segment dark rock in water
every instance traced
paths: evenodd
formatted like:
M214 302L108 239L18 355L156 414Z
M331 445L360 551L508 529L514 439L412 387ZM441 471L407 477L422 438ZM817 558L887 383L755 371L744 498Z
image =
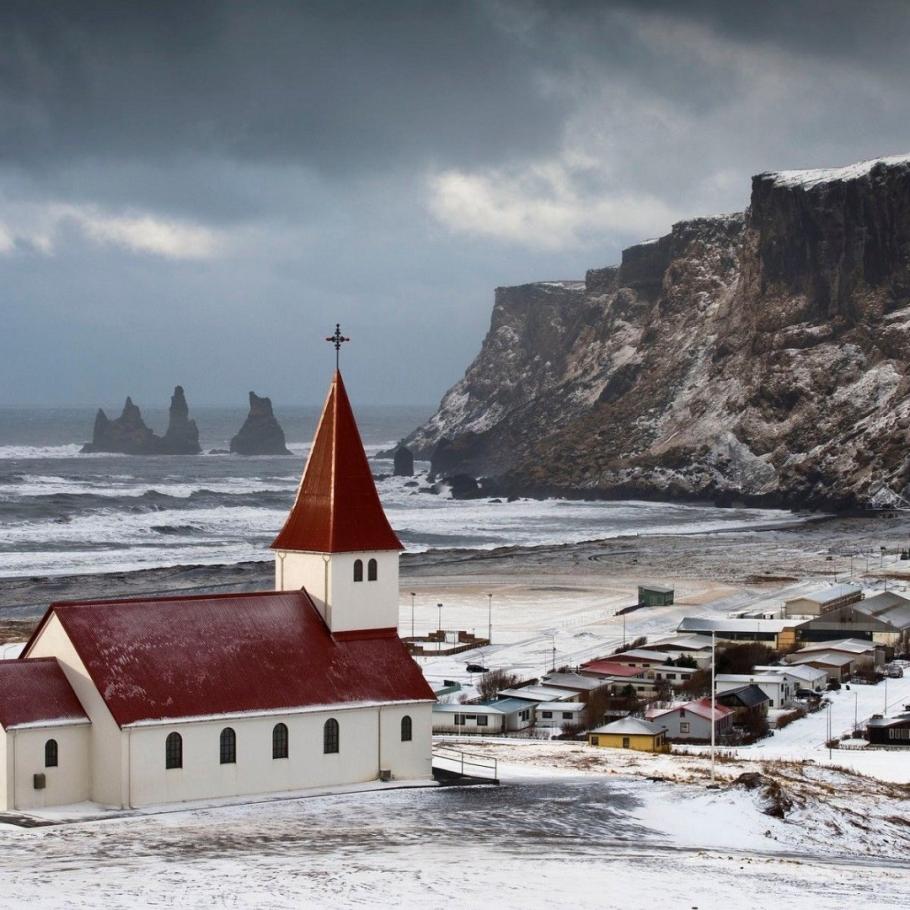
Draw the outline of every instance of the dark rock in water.
M221 449L215 448L217 449L210 449L208 452L209 455L224 455L231 454L229 449Z
M164 437L157 436L143 421L140 410L132 401L131 397L127 397L121 416L110 421L102 409L97 412L92 441L81 448L82 453L102 452L137 455L176 454L197 454L201 451L195 422L189 419L188 408L182 386L176 386L171 401L169 425Z
M101 408L96 415L92 442L84 445L81 450L84 454L100 452L132 454L156 454L161 441L143 421L140 410L132 401L131 397L127 397L120 417L113 420L109 420Z
M419 485L418 481L409 481L404 483L404 486L409 488L412 487L418 487Z
M468 499L477 498L483 495L481 491L480 486L475 478L467 474L456 474L445 478L444 482L450 486L452 499Z
M395 450L394 461L394 476L413 476L414 472L414 458L412 453L406 446L400 446Z
M239 432L231 439L230 448L231 453L243 455L287 455L291 454L286 445L285 435L273 412L271 400L267 397L259 397L252 390L249 394L250 409L247 417Z
M165 454L198 454L201 450L199 443L199 433L195 421L189 419L188 407L182 386L177 385L171 399L168 428L161 442L161 452Z
M418 493L425 493L433 495L439 495L439 489L434 485L430 485L419 488Z

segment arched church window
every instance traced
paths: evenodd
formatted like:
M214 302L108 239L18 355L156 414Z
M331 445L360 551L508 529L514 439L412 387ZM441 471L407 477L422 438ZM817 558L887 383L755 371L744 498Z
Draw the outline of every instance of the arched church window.
M220 735L220 764L232 764L236 763L236 736L235 731L231 728L224 728Z
M167 736L165 747L166 769L171 769L182 768L183 764L182 747L182 736L176 732L172 732Z
M287 726L283 723L277 723L273 729L273 759L284 759L289 757L289 736Z
M354 561L353 572L353 578L354 582L363 582L363 561L359 559Z
M370 559L368 563L368 581L376 581L378 577L378 564L376 559Z
M406 715L401 719L401 742L408 742L412 741L412 720L410 716Z
M324 725L324 754L333 754L339 752L339 723L333 718L329 718Z
M45 767L58 767L58 742L54 739L49 739L45 744Z

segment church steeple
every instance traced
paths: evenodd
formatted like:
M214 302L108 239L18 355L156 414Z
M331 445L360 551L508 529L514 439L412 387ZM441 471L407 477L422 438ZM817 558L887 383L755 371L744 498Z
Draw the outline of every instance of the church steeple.
M272 549L331 553L404 549L383 511L340 371L335 371L294 505L283 527L271 545Z
M340 372L335 371L293 507L271 547L276 551L276 589L283 590L306 589L333 633L398 628L398 553L404 548L385 516Z

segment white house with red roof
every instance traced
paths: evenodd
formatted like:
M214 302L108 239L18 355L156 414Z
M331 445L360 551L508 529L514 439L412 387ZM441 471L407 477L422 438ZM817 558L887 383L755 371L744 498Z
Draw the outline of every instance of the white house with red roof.
M0 663L0 810L24 810L87 800L120 808L291 791L374 781L431 778L432 692L398 635L398 557L402 546L384 515L340 373L336 370L294 505L276 540L276 591L256 593L52 603L19 659Z

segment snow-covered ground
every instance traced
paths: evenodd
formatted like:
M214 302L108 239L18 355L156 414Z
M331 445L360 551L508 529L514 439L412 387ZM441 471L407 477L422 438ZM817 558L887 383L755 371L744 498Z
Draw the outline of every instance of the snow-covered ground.
M128 907L479 907L493 902L501 908L652 908L656 906L718 910L764 907L840 908L854 905L858 895L874 907L905 907L910 874L900 858L907 846L879 838L877 852L857 851L852 832L840 847L824 843L829 816L818 819L819 836L804 838L806 826L765 816L758 795L735 788L716 791L631 776L553 767L551 758L541 754L537 760L503 767L504 786L391 791L177 812L157 816L31 829L0 827L0 906L49 908Z

